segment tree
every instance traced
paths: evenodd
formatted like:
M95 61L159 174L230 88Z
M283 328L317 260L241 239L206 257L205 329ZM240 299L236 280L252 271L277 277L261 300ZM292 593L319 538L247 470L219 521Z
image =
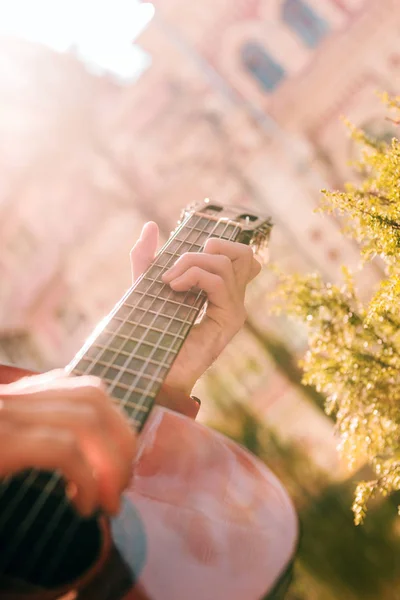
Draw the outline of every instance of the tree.
M213 403L213 416L209 425L247 448L271 468L288 490L297 510L301 526L301 532L293 581L286 600L332 600L338 598L349 600L364 599L393 599L393 589L398 589L400 566L400 539L392 533L395 516L393 508L396 497L391 498L375 507L363 528L356 528L352 526L349 504L354 485L353 480L332 483L328 474L314 464L299 441L281 439L279 432L266 423L240 394L228 375L219 369L211 369L207 375L207 392ZM264 339L263 349L269 354L270 348L267 336L260 332L257 339ZM250 367L246 356L242 354L244 367ZM248 397L252 394L250 389L243 397Z
M323 211L336 211L345 222L345 233L353 237L360 245L362 264L375 259L382 260L385 267L384 275L370 300L362 301L351 273L343 267L343 285L337 285L324 281L319 274L291 275L280 274L277 292L278 303L276 309L302 320L307 327L309 348L301 364L304 372L303 382L314 387L326 397L325 411L336 418L341 450L351 466L356 466L365 461L373 468L374 478L358 483L353 508L356 524L361 523L365 515L367 501L378 493L386 495L400 489L400 232L400 143L395 137L390 141L373 139L366 133L350 125L352 136L361 148L362 154L355 166L360 176L359 183L348 183L342 192L323 191ZM400 115L400 97L391 99L385 96L388 110Z

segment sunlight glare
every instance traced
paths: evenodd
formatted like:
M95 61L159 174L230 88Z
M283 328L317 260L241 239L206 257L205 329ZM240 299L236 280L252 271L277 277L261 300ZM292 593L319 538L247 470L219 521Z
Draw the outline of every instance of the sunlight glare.
M0 0L0 35L13 35L44 44L59 52L63 52L73 49L79 57L90 65L114 73L120 77L131 79L149 65L150 57L138 47L133 44L134 39L144 30L154 16L154 6L149 3L142 3L137 0L34 0Z

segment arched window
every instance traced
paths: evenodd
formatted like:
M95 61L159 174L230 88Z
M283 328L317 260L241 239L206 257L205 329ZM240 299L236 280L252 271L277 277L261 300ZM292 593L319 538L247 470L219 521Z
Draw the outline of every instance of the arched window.
M328 34L330 29L328 22L321 17L303 0L284 0L282 7L282 18L286 25L291 28L294 32L308 48L316 48L323 38Z
M257 81L264 91L270 92L274 90L285 76L285 71L282 66L271 57L263 46L257 42L252 41L244 44L241 49L241 59L245 68Z

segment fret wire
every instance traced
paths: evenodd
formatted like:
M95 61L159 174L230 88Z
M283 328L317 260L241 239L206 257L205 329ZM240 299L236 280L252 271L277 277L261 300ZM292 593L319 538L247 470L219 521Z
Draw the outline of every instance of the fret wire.
M239 229L234 227L232 233L232 238L237 232L238 230ZM181 327L181 330L188 322L187 320L183 320ZM131 354L127 358L127 360L123 366L122 367L121 371L123 370L124 366L129 362ZM157 368L158 373L165 365L165 362L163 365L159 365L158 370ZM127 398L123 398L122 400L125 405L126 405L126 402ZM225 232L228 227L229 227L229 223L227 223L225 227ZM153 318L153 323L155 319L157 314L156 312ZM113 337L116 337L118 331L116 331ZM113 381L116 383L119 378L119 377L116 378L118 379ZM213 232L213 231L210 232L210 238ZM147 360L150 358L151 360L151 354L150 357L148 357L147 356ZM166 301L164 301L164 306L166 303ZM146 366L146 360L144 366ZM112 390L109 391L112 393ZM142 402L144 399L143 397ZM201 293L200 291L199 295ZM185 297L187 295L186 293ZM175 311L176 313L178 312L176 311ZM142 371L143 373L143 368Z
M111 380L110 378L104 377L104 381L114 387L118 387L123 390L127 392L134 392L140 394L146 393L149 396L155 398L156 394L152 392L148 392L148 388L149 384L144 388L136 386L131 390L131 384L126 384L120 381L119 380L116 384L115 380ZM163 379L161 378L153 378L149 383L162 383Z
M119 309L123 306L125 302L125 298L128 299L132 294L136 286L136 282L127 292L117 308L115 309L115 313L111 314L103 329L99 332L99 336L103 333L105 333L106 328L109 323L111 323L114 317L118 312ZM97 356L92 357L92 362L91 366L93 366L95 363L103 353L103 350L101 349ZM174 258L175 254L168 251L168 245L166 245L166 249L161 253L164 254L167 252ZM193 216L182 224L182 229L188 224L193 217ZM108 339L108 345L112 341L117 334L118 330L113 334L115 335ZM88 350L89 350L91 346L89 346L86 351L82 355L79 360L83 358ZM196 215L198 223L201 218ZM168 269L169 260L166 267ZM154 312L158 315L159 311ZM151 310L151 306L147 309ZM88 373L90 372L90 368L87 372ZM134 309L138 307L133 307ZM141 309L145 311L146 309Z
M234 238L240 229L239 227L234 227L232 232L231 237ZM146 399L144 395L142 396L141 402L137 403L139 405L137 406L142 406ZM228 221L225 227L225 232L228 227L229 227L230 223ZM202 290L200 290L198 296L198 298L200 298L202 294ZM158 374L157 372L156 375Z
M122 325L114 332L114 336L111 337L111 340L107 340L109 344L118 333L119 328L120 329ZM151 311L151 306L153 305L155 300L160 299L156 296L152 296L153 299L150 306L149 305L148 310L150 309ZM141 294L142 298L145 297L147 290L144 290L144 292L138 292ZM177 257L178 255L175 253L171 253L171 257L172 259ZM135 289L132 289L127 295L129 299L129 297L132 293L136 291ZM160 315L161 311L161 309L159 310L153 311L158 315ZM166 271L169 267L169 263L171 259L170 259L166 266L164 268ZM172 289L170 293L171 298L171 302L173 297ZM155 318L153 318L152 322L148 327L152 327L151 326L153 322L154 323ZM166 303L164 300L162 307L165 307ZM138 305L133 308L135 309L141 307ZM141 281L145 275L144 273L142 277L139 281ZM190 309L194 308L188 305L188 306L189 310ZM197 221L198 221L202 218L198 217L197 217ZM163 253L168 252L168 248L165 252ZM135 288L137 284L135 284L134 288ZM164 284L166 288L167 288L166 284ZM188 223L191 220L189 219ZM173 241L172 239L171 242ZM150 287L149 285L148 288ZM112 318L110 321L111 322Z
M155 300L160 300L159 296L148 294L148 291L151 286L151 283L146 290L142 290L136 291L137 290L132 288L131 293L140 293L142 298L148 295L152 298L152 302L150 306L143 310L149 311L154 303ZM164 301L162 306L159 310L151 311L156 313L157 315L161 315L161 310L166 304L165 300L167 300L172 303L177 302L173 300L174 296L173 290L169 289L168 292L168 296ZM163 266L162 272L168 270L170 263L172 259L179 258L180 254L179 253L179 247L176 253L170 253L171 257L166 265ZM194 308L189 305L184 306L190 310ZM134 307L134 309L141 308L139 304ZM143 275L140 281L146 276L147 271ZM168 286L164 283L165 289L168 289ZM201 220L201 217L197 217L197 221ZM167 248L163 253L169 252ZM153 280L152 283L156 283L156 280ZM155 319L153 318L152 324ZM175 240L170 240L173 241ZM140 299L139 302L140 304ZM168 316L170 315L165 315Z
M182 303L173 300L168 295L167 298L163 298L163 303L159 310L152 311L151 307L156 299L161 299L157 296L152 296L151 305L147 310L140 307L140 301L134 306L128 304L128 306L131 310L129 316L136 310L138 309L142 311L142 318L151 312L153 316L151 324L146 327L150 329L155 320L161 315L161 309L166 306L167 302L171 302L173 306L176 304L177 308L173 316L168 316L172 323L182 305ZM161 348L167 352L167 361L172 351L160 346L163 337L168 331L168 327L160 337L155 347L153 344L153 349L150 356L146 357L142 370L138 374L138 378L143 375L143 371L148 363L155 364L157 373L161 371L161 369L167 368L171 366L163 361L160 363L157 361L152 360L151 356L157 348ZM160 276L162 272L168 269L170 261L176 257L180 256L178 253L180 248L184 242L180 242L176 252L171 252L166 250L170 256L166 265L163 265L158 276ZM197 232L196 242L200 236L208 231L205 229L200 229L191 225L189 220L186 226L187 236L191 234L195 229ZM118 375L111 386L116 385L121 377L123 372L126 370L126 366L132 358L133 351L126 355L127 359L120 369ZM121 321L120 326L112 334L108 342L108 347L116 337L126 337L119 334L118 336L118 332L128 320ZM188 304L183 303L187 308L191 311L198 308L198 302L203 291L200 291L193 306ZM101 362L98 357L104 355L104 349L99 351L99 355L92 358L92 364L89 364L88 369L88 373L96 362ZM179 332L186 326L190 324L187 318L183 319L177 318L181 324ZM233 238L241 228L234 226L230 236L228 236L228 239ZM212 235L220 223L216 222L213 226L207 238L212 237ZM224 230L220 237L224 237L227 229L233 224L228 221L225 225ZM105 333L112 319L116 318L119 309L117 309L116 313L112 316L110 320L106 325L104 329ZM101 377L104 373L106 369L112 366L112 362L106 362L103 371L99 376ZM157 281L147 276L146 277L150 282L147 289L149 289ZM143 319L134 321L133 325L140 325L143 321ZM124 350L113 351L113 359L117 355ZM123 406L126 405L127 398L122 398ZM136 349L138 347L144 336L140 339L136 345ZM129 300L129 294L136 290L130 290L127 295L127 300ZM185 295L184 299L186 299L191 290L189 290ZM196 220L196 225L201 220L201 216ZM146 293L146 291L142 292L138 291L142 294L142 298ZM131 385L132 390L128 390L133 392L134 384ZM200 246L194 242L191 246L192 247L196 245ZM174 335L177 339L177 333L169 335ZM157 260L152 266L157 265ZM188 224L190 228L188 232ZM173 241L177 241L175 237ZM112 389L110 389L110 393L112 393ZM206 222L206 227L209 225ZM143 394L143 401L145 398ZM127 303L123 304L126 306ZM153 382L154 380L154 374L153 377Z
M201 229L195 228L191 226L189 231L189 235L190 235L193 229L196 229L200 234L207 233L207 229ZM176 303L173 299L173 292L172 294L170 290L169 293L167 297L168 302L172 304ZM142 296L147 294L150 287L149 285L146 290L144 292L140 290L139 291L135 289L135 293L143 294L142 295ZM180 253L172 253L167 250L162 253L168 252L170 253L172 258L178 257ZM136 310L138 309L145 310L147 309L144 309L138 304L134 307L130 306ZM178 320L180 321L177 316L178 312L176 311L175 310L174 320ZM161 314L162 306L156 314L160 316L164 316ZM188 306L190 305L186 305L184 306L190 310L191 310L196 307ZM219 223L214 223L212 228L218 227ZM225 230L231 224L228 222L225 226ZM164 269L166 269L169 265L169 260L167 264L168 265L164 265ZM159 296L153 297L155 299L160 299L160 297ZM118 336L118 330L113 333ZM166 331L167 332L169 332L170 327L170 325ZM198 217L198 221L202 219L202 217ZM153 279L152 282L156 283L157 281ZM188 224L185 224L186 228L188 228ZM164 301L163 306L167 305ZM197 240L199 236L197 236L196 238L196 242ZM173 241L177 241L175 237ZM175 332L171 332L172 336ZM207 226L209 225L209 221L206 225ZM151 268L154 268L154 263ZM161 274L163 269L161 269L160 274ZM211 230L211 235L213 232L213 230ZM155 265L157 265L157 261L156 260ZM171 316L169 314L166 318ZM185 322L187 322L187 318L186 317ZM201 247L198 243L197 246ZM224 237L224 234L222 234L222 237ZM152 322L153 324L154 322L154 318ZM151 325L151 328L153 328L153 325ZM147 311L150 312L149 308ZM191 244L193 245L191 246L195 245L197 244ZM181 304L182 306L182 303L178 303Z
M181 325L181 330L182 330L184 326L185 326L191 323L185 319L185 323ZM176 315L180 307L180 303L177 303L177 308L175 312ZM190 292L189 290L188 292L186 292L183 299L185 300ZM156 375L159 373L160 369L159 367L156 371ZM122 402L126 401L126 398L122 398ZM142 369L142 373L144 368L147 366L145 364L143 368ZM163 304L165 307L166 301L166 299ZM161 342L161 338L158 342L159 345ZM152 356L152 352L149 357L150 359ZM145 399L143 396L142 401L142 403ZM198 300L196 297L196 305ZM200 217L197 221L198 222L200 221ZM168 354L167 360L169 359L169 355ZM110 390L111 392L112 394L112 390ZM154 323L154 318L153 321Z
M147 407L144 405L139 405L135 402L131 402L130 400L127 400L124 406L130 408L137 410L140 412L148 413L147 412ZM117 403L119 402L115 401L116 404L119 404Z
M113 334L107 343L108 343L108 346L118 334L119 331L123 325L122 322L121 324ZM102 351L97 357L93 357L92 365L93 363L94 365L96 361L100 358L103 353ZM113 317L118 313L118 309L115 314L107 323L105 327L105 333L106 331L107 327L112 321ZM159 299L158 297L154 296L150 306L148 309L151 309L151 306L154 304L155 300ZM148 328L151 327L155 320L155 316L149 326L148 324ZM128 298L134 290L133 288L127 295ZM156 314L159 315L161 314L161 309L159 311L155 311ZM202 219L196 215L197 219L197 223L198 222ZM146 295L146 291L145 291L143 292L142 293L142 298ZM164 301L161 308L165 306L166 304L166 300L164 300ZM176 253L172 253L172 258L174 258ZM140 306L134 306L134 311L136 308L140 308ZM165 267L165 270L167 270L169 262ZM195 308L189 305L187 306L191 309ZM171 289L171 297L173 297L173 293ZM182 305L178 303L179 307L179 309ZM103 376L99 373L99 377ZM189 219L188 222L189 223L191 219ZM115 353L114 355L114 356L118 353ZM187 294L184 296L187 297ZM141 281L142 279L138 280ZM203 233L205 232L204 230ZM177 315L177 310L176 313Z
M192 221L197 216L197 223L201 221L205 217L199 217L198 215L194 215L181 225L181 230L190 228L187 236L191 234L195 230L198 234L196 240L196 242L201 234L208 233L207 239L211 237L217 227L223 224L220 222L214 222L210 221L206 222L206 227L202 229L195 226ZM122 306L128 304L125 300L129 298L134 290L132 287L126 294L123 300L122 300L115 313L110 315L109 320L107 324L111 322ZM180 253L168 251L168 244L156 260L156 265L158 259L162 258L164 254L170 254L171 257L166 265L164 265L166 269L169 265L171 258L178 258ZM225 236L225 230L233 223L229 221L225 223L224 232L219 236L222 240ZM92 356L92 363L93 365L102 352L102 347L98 344L99 350L98 356ZM130 308L143 310L146 313L153 313L150 308L145 309L141 307L133 307L129 304ZM234 225L232 235L226 239L231 239L236 232L240 231L240 227ZM176 312L174 316L174 321L181 321ZM213 225L211 230L207 232L207 227L212 224ZM85 355L83 347L82 349L81 359ZM87 347L86 351L89 351L93 343ZM104 330L99 332L98 337L105 331ZM187 318L182 321L187 322ZM157 315L161 316L157 311ZM118 334L117 330L114 334ZM196 245L195 242L192 246Z
M135 408L130 416L129 421L137 427L137 429L141 427L143 423L140 419L135 417L135 410L145 409L147 413L149 408L139 404L140 403L133 403ZM52 572L56 567L61 559L61 553L56 555L49 566L49 570ZM55 482L57 483L60 479L60 475L56 473L51 478L48 483L47 487ZM76 521L68 528L67 533L73 535L76 527ZM149 396L148 385L146 390L142 391L142 399L146 399L144 395ZM202 291L200 290L195 301L194 306L196 306L200 297L201 300ZM190 325L190 323L184 319L181 325L181 331L185 325ZM62 502L62 505L66 507L68 506L68 502L65 497ZM225 231L229 227L230 223L228 221L225 225ZM232 239L236 228L236 230L240 230L240 228L234 227L232 234ZM125 399L125 406L130 404L129 399ZM84 350L80 358L78 358L78 363L80 359L84 358ZM116 312L110 316L110 320L115 317ZM129 388L130 393L134 393L134 389ZM23 525L27 526L26 525L28 519L25 519ZM60 513L58 517L62 516L63 512L62 510ZM39 503L39 511L41 506L41 503ZM20 528L18 531L19 535L21 532ZM115 385L115 380L113 380L113 385ZM116 311L117 312L120 307L120 305ZM19 544L18 543L13 545L16 546ZM186 293L185 298L188 297ZM165 304L167 300L165 300L164 303ZM51 531L49 535L52 535ZM217 226L219 223L217 221ZM59 519L57 517L57 522ZM121 385L120 383L117 385ZM154 384L154 377L153 382ZM36 507L37 510L37 504ZM55 525L57 526L57 523Z
M152 364L158 367L158 366L165 367L168 365L162 361L159 361L154 359L150 359L146 358L146 361L150 364ZM118 350L118 354L131 358L132 358L132 353L130 353L122 349L123 350ZM79 363L80 365L82 361L86 361L90 363L87 367L88 370L86 370L81 374L86 374L90 371L89 370L92 365L90 362L90 360L83 357ZM139 360L144 361L144 359L137 357L136 360ZM101 346L101 350L107 350L102 347ZM97 358L95 363L99 362ZM107 366L111 366L113 365L109 365L107 362Z
M143 312L148 315L162 316L158 312L148 309L148 310L141 307L135 307L126 303L124 305L133 310L139 310ZM175 320L182 323L186 321L178 317L174 317L174 321ZM143 321L136 321L135 324L141 325Z
M134 327L139 326L145 326L139 321L130 321L127 319L122 321L124 322L123 323ZM165 331L165 330L153 326L152 325L151 330L157 333L164 333ZM178 338L182 337L184 337L177 334L173 334ZM124 336L121 334L116 334L120 337L127 337L129 336ZM116 321L121 321L121 319L116 317ZM167 331L171 336L172 332ZM161 316L156 313L153 313L157 315L155 316Z
M142 342L150 346L155 347L155 344L149 341L145 341L141 338L134 337L123 334L117 334L116 337L119 337L127 341L132 341L138 343ZM158 346L159 349L169 351L171 348L168 346ZM185 336L178 335L177 336L173 336L177 339L183 340ZM167 335L171 335L173 334L169 334Z
M175 305L179 305L181 307L188 308L189 310L193 309L193 305L187 304L173 299L173 294L170 299L169 297L166 298L161 298L161 299L169 302ZM146 297L151 298L153 302L161 297L159 296L152 294L147 291L140 291L136 293L141 294L141 299L146 296ZM158 281L149 279L144 277L141 281L145 281L147 279L151 282L148 289L150 289L152 283L158 283ZM128 322L129 323L127 319L118 318L117 312L114 319L120 320L124 323ZM132 312L137 308L141 308L138 306L134 307ZM160 313L158 312L155 314L159 315ZM141 324L139 323L132 323L135 324ZM162 284L166 286L168 284ZM169 316L168 314L164 316ZM167 287L164 289L168 289Z
M134 409L128 420L138 428L142 426L142 421L135 416L135 411L142 410L148 411L149 408L139 402L131 403L129 399L124 398L124 405L127 406L133 403ZM15 550L18 545L19 539L21 535L21 529L24 530L32 517L33 512L31 510L30 518L25 519L21 528L18 529L18 533L20 534L14 542ZM49 481L46 488L59 481L61 477L57 474L54 474ZM142 394L142 399L145 399L144 393L148 397L149 395L149 384L146 389L136 393ZM51 568L49 564L50 571L54 570L60 558L57 554L57 560L51 562ZM76 523L67 529L69 533L74 532ZM200 289L194 304L196 306L198 301L202 294ZM191 323L184 319L181 324L181 331L185 325ZM42 504L40 502L35 505L36 511L40 509ZM63 506L67 506L68 502L65 497L62 502ZM135 390L129 385L128 392L132 393ZM110 316L110 321L115 315L115 313ZM225 229L230 225L227 222ZM83 354L78 361L84 357L84 352ZM116 386L115 380L113 380L113 385ZM122 385L119 381L118 385L122 387ZM60 514L61 516L63 511L62 510ZM185 298L188 297L186 293ZM155 380L153 377L153 384ZM164 305L165 303L167 300L164 301Z
M175 313L176 314L179 309L180 309L181 305L180 303L176 302L177 306ZM190 290L184 294L183 302L186 298L187 298L190 292ZM157 347L157 345L152 351L149 357L150 358L151 358L154 351ZM162 336L158 342L158 345L161 344L162 338ZM164 300L163 305L164 307L166 304L167 300ZM197 220L198 223L201 219L201 217L200 216ZM126 365L128 361L127 360L124 366L123 364L122 369ZM190 321L188 321L184 324L190 324ZM116 383L117 383L119 378L117 376ZM155 318L154 316L153 321L154 323ZM160 369L159 367L158 371L158 373ZM112 394L112 389L110 391ZM182 325L181 330L183 326L184 325ZM142 367L142 371L143 373L143 369ZM151 323L150 326L151 328ZM158 374L157 372L156 375Z
M144 378L149 379L152 381L161 382L162 384L162 378L156 378L152 375L149 375L145 374L141 375L140 372L133 370L129 368L124 368L124 373L135 376L140 375ZM117 371L116 367L111 366L104 362L100 361L99 362L95 364L99 364L106 367L106 370L110 368L115 368ZM84 373L82 370L81 374L83 375ZM157 363L157 367L160 366Z

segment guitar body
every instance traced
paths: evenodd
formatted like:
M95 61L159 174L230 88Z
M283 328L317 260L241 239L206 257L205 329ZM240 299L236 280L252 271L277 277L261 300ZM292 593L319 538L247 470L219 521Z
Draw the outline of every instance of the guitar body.
M261 600L271 591L293 557L297 540L297 521L294 509L284 488L269 469L244 449L184 415L164 407L155 406L139 438L138 452L132 468L132 480L130 488L124 496L120 514L110 522L100 521L99 529L101 542L90 566L83 576L56 590L19 590L11 584L0 595L6 600L72 598L84 600ZM10 370L0 375L0 382L11 381ZM73 545L69 557L73 560Z

